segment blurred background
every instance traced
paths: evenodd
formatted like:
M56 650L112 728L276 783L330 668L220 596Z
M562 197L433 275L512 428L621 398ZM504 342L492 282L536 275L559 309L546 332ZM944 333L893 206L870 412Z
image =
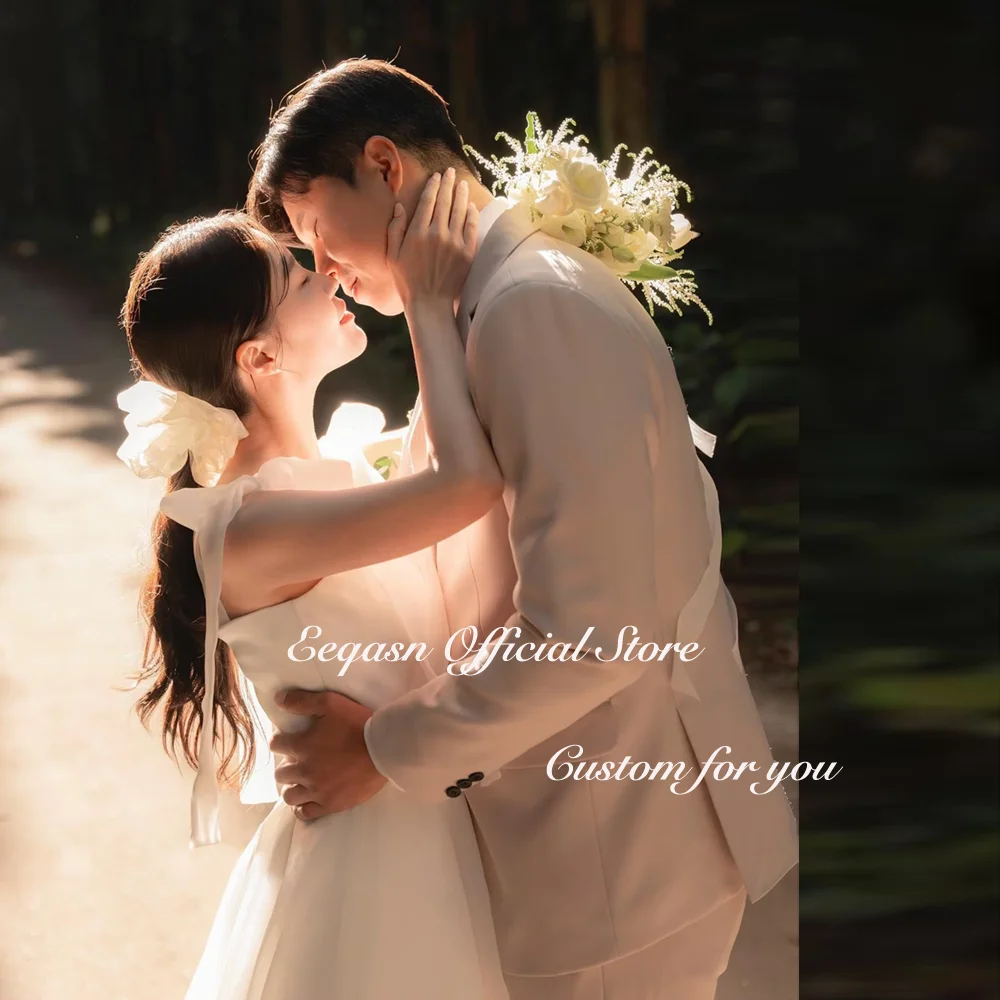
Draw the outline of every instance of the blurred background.
M142 538L157 500L157 485L137 482L113 457L122 435L113 396L130 381L124 339L114 325L132 264L169 222L242 204L254 150L282 96L317 69L350 55L395 59L440 90L468 144L504 155L499 129L520 137L528 108L552 128L571 115L601 156L619 142L650 147L697 195L687 213L702 236L685 251L716 321L657 313L695 420L720 437L710 469L719 486L725 532L724 571L741 611L744 658L779 760L839 760L846 771L823 788L803 788L803 996L821 998L992 998L997 881L996 792L996 655L997 492L978 470L997 445L995 252L1000 206L989 180L995 171L996 9L980 0L933 5L847 2L805 13L780 0L212 0L38 0L0 5L0 568L0 654L0 882L15 894L0 923L0 996L10 1000L77 995L89 972L96 998L180 996L222 883L225 864L185 854L186 786L127 714L131 696L111 691L136 665L134 600ZM787 888L751 910L719 999L789 1000L796 995L796 901ZM417 388L403 322L359 310L371 344L363 358L327 379L317 407L320 426L342 399L379 404L393 425L403 422ZM799 478L809 516L802 528L802 749L797 749ZM800 461L798 313L808 319L803 407L808 429ZM87 898L117 857L122 873L90 919ZM115 964L94 942L122 941Z

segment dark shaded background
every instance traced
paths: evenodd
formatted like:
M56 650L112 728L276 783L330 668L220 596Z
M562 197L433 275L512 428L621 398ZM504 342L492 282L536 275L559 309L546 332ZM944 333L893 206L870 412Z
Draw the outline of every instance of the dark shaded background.
M845 2L816 6L807 15L808 46L799 90L803 189L803 368L801 678L801 755L808 760L835 755L846 772L820 792L802 788L802 976L810 997L985 999L1000 996L996 967L998 856L997 818L998 590L1000 495L995 476L999 401L996 292L1000 203L996 186L997 6L975 0L945 4Z
M939 6L850 3L801 11L776 0L513 0L492 4L471 0L212 0L37 0L0 8L0 240L12 259L91 290L96 307L115 312L137 253L170 221L241 204L249 175L249 159L282 95L313 71L349 54L393 58L440 89L467 141L488 153L500 128L519 135L530 107L551 127L572 115L603 156L620 140L636 150L647 142L696 192L689 214L702 236L686 253L717 322L660 315L694 418L721 437L711 468L722 496L727 574L741 608L750 668L788 679L796 667L799 463L805 503L802 620L803 760L839 760L845 772L822 790L803 788L803 997L995 997L997 863L995 742L998 689L996 655L997 490L985 481L982 463L997 450L995 251L1000 205L989 182L997 163L992 108L997 18L992 4L970 0ZM400 423L416 392L411 356L402 322L361 311L372 345L362 360L328 379L319 405L321 422L340 398L369 399ZM798 446L800 278L804 291L806 444Z

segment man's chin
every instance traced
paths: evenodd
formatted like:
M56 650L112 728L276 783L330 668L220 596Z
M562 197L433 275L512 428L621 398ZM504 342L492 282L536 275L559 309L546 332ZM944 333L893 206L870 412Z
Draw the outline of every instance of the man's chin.
M379 288L377 283L372 287L373 283L369 281L357 281L354 290L354 294L349 297L358 304L374 310L385 316L395 316L400 314L405 310L394 285L390 283Z
M381 314L385 316L396 316L401 314L404 310L403 304L395 293L391 293L374 301L363 301L360 297L357 301L361 304L373 309Z

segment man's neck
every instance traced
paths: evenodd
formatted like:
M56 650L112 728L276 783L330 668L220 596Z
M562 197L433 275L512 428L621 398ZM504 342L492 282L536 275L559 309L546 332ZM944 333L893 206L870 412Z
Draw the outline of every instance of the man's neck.
M472 175L463 172L460 177L468 182L469 186L469 199L471 203L475 205L477 209L481 210L488 204L494 200L494 197L486 187Z

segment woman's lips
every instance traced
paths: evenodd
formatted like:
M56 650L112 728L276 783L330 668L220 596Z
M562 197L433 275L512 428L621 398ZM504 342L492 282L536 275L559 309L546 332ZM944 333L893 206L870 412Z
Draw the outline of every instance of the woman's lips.
M343 314L339 321L339 325L344 325L354 320L355 318L354 314L349 311L345 309Z

